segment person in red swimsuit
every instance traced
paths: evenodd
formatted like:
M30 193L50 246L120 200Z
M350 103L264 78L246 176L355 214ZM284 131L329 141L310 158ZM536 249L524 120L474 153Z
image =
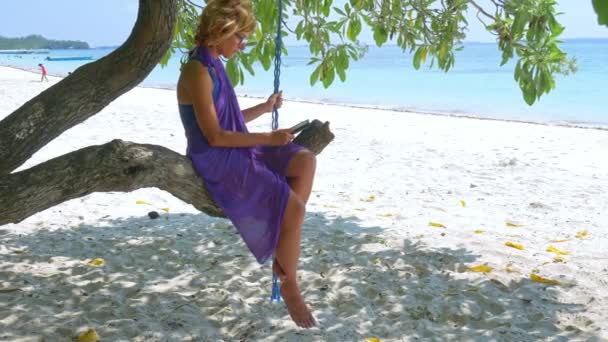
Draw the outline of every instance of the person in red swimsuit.
M44 80L49 81L47 77L47 71L43 64L38 64L39 68L40 66L41 74L41 83Z

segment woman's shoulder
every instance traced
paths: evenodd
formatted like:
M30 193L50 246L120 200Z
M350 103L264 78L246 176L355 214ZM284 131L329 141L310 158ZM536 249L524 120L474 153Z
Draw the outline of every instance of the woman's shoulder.
M207 74L208 74L208 66L202 64L196 61L192 60L191 60L187 62L182 66L181 71L182 76L184 75L197 76L201 76Z

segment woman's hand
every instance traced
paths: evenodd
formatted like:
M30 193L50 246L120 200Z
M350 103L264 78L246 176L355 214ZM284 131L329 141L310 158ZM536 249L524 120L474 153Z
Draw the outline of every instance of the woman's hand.
M266 102L264 103L265 107L265 112L272 112L272 111L274 107L279 108L281 107L283 103L282 92L281 90L280 92L270 95Z
M291 133L290 129L280 129L274 131L270 133L270 140L269 145L274 146L280 146L284 145L288 143L292 140L294 139L294 135Z

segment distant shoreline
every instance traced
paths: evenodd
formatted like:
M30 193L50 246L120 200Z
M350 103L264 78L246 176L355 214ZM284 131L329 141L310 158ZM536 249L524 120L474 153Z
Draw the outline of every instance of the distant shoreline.
M87 49L91 47L86 41L72 40L49 39L39 34L30 34L30 35L18 37L7 37L0 35L0 49L5 50L17 50L40 49Z
M286 98L285 100L291 102L324 105L361 109L368 109L392 112L407 113L423 115L480 120L519 123L545 126L549 126L608 131L608 126L600 124L590 124L571 122L543 122L528 120L507 119L487 117L484 117L466 113L460 114L445 112L440 112L413 110L405 108L393 107L385 107L374 105L370 105L323 101L319 101L296 98ZM174 91L176 88L159 86L138 85L135 87L150 89L157 89L161 90ZM29 69L12 66L0 65L0 67L4 67L31 73L36 74L40 74L34 69ZM264 97L241 93L237 93L237 97L259 99L264 99ZM63 78L67 76L52 74L51 72L50 76L59 78Z

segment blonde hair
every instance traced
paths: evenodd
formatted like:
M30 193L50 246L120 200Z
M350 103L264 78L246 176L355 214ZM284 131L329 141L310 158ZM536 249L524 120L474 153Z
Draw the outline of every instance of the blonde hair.
M200 17L198 29L195 39L197 44L204 46L218 45L217 44L238 32L250 33L254 31L256 24L256 20L253 11L252 5L250 0L209 0Z

